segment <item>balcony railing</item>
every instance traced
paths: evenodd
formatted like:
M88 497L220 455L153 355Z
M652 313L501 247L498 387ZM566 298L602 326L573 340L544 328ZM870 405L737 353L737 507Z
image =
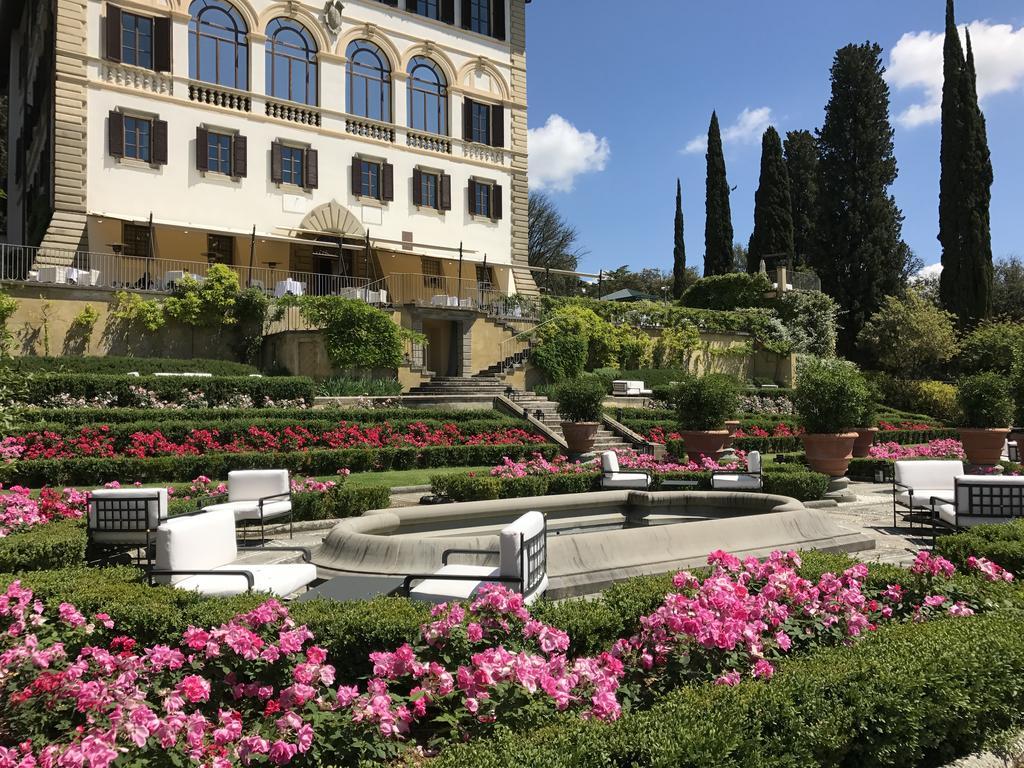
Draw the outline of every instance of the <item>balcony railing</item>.
M195 102L209 104L231 110L246 112L251 112L251 97L247 94L212 85L196 82L190 82L188 87L189 99Z
M149 91L153 93L173 95L173 77L167 74L129 65L104 61L100 64L101 75L105 81L118 86Z
M800 290L821 292L821 282L817 274L812 271L806 270L796 271L784 270L786 285L784 290ZM779 282L779 270L770 270L767 275L773 286L777 286Z
M529 321L535 318L539 307L518 297L510 297L489 282L481 282L474 279L406 273L391 275L368 286L368 291L386 291L387 303L394 306L409 304L442 309L481 311L493 317L515 321ZM476 267L472 264L466 271Z
M292 103L267 100L265 107L266 116L316 127L321 126L321 114L319 110Z

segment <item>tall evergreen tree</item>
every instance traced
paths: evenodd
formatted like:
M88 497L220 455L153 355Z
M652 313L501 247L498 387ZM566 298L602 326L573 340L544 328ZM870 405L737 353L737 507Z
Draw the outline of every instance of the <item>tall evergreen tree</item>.
M942 123L939 229L943 268L940 278L940 297L945 308L954 313L962 325L989 316L992 308L992 263L989 209L993 176L984 117L978 105L973 52L968 31L966 58L956 25L953 0L947 0L944 51L944 78L942 102Z
M754 226L748 248L747 273L757 273L761 259L771 256L780 256L787 261L794 252L794 236L789 179L784 160L782 143L779 135L774 127L769 126L763 135L759 186L755 195Z
M837 51L831 71L832 91L823 126L818 130L819 158L819 215L813 265L821 278L824 290L836 299L842 311L843 328L839 338L840 351L849 356L856 353L855 339L869 317L877 311L886 296L900 294L905 286L905 276L911 253L901 238L903 216L888 190L898 174L893 149L893 130L889 121L889 90L884 80L880 45L868 43L847 46Z
M675 299L679 299L685 291L688 284L686 265L686 260L684 236L684 221L682 208L681 183L677 178L677 188L674 224L673 273L673 281L672 294Z
M717 113L713 112L708 134L706 193L706 210L704 276L729 273L733 271L732 255L733 241L733 230L729 200L730 188L727 179L725 162Z
M815 234L818 199L818 186L817 179L818 167L817 146L813 135L807 130L789 131L784 144L784 151L790 186L794 235L794 265L799 266L807 263L815 245Z

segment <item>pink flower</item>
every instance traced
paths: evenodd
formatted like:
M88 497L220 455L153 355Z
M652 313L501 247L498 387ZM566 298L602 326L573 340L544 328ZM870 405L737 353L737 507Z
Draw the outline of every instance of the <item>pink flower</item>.
M270 761L276 765L284 765L291 761L298 750L297 745L286 742L282 740L277 740L271 745L268 756Z
M210 696L211 688L209 681L198 675L189 675L178 684L177 688L188 701L194 703L208 701Z
M735 686L739 684L741 680L741 674L737 671L733 670L719 676L715 681L715 685Z
M772 678L775 670L772 664L766 660L760 658L755 664L751 675L756 678L762 678L767 680Z

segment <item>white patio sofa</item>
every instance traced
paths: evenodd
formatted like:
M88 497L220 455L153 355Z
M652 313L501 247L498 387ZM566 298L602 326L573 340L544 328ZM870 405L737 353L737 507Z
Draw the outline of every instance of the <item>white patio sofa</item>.
M907 460L894 462L893 499L893 527L897 527L897 512L909 518L913 527L913 515L930 511L930 500L933 495L950 499L954 489L955 479L966 474L965 466L962 461L952 460Z
M603 490L620 490L624 489L643 490L649 490L653 482L653 477L649 472L642 470L630 470L626 472L621 471L616 451L606 451L601 454L602 471L601 486Z
M744 492L754 492L763 490L762 461L759 451L750 451L747 455L747 470L743 472L731 470L713 470L711 478L712 490Z
M952 494L937 494L930 499L934 535L937 526L958 530L984 524L1000 523L1024 517L1024 476L972 475L955 478Z
M139 563L152 563L152 547L158 527L168 517L168 496L166 488L101 488L89 491L87 518L87 537L90 553L104 559L110 554L137 550L135 561Z
M1020 461L1019 445L1018 441L1007 440L1004 444L1004 448L1001 456L1001 460L1019 463Z
M612 382L613 392L613 396L622 397L647 396L652 395L652 390L645 388L645 384L643 381L629 380L616 380Z
M545 592L549 583L546 567L546 520L540 512L530 511L499 532L499 548L495 550L450 549L442 553L442 568L431 574L413 574L405 577L403 590L410 598L437 604L471 599L484 583L498 583L515 586L529 605ZM449 564L449 557L454 554L492 555L498 557L499 566Z
M261 538L265 538L265 523L289 517L289 537L293 531L291 488L288 470L236 470L228 472L228 492L219 496L210 497L203 500L202 510L206 512L228 510L234 515L234 520L239 523L259 523ZM226 498L226 501L210 504L210 498Z
M310 550L298 547L264 547L257 551L294 551L302 553L303 563L267 564L239 563L234 516L229 510L224 509L170 519L157 528L155 566L149 573L150 582L163 584L212 596L229 596L253 591L270 593L282 597L288 596L317 579L316 566L310 563Z

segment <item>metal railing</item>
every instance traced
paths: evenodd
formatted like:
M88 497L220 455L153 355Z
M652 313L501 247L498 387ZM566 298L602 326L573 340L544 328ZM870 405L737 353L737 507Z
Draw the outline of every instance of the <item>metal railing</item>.
M92 287L145 292L171 292L186 275L204 281L211 265L207 262L178 259L155 258L0 244L0 280L17 281L37 285L77 287ZM367 291L368 279L265 267L251 267L231 264L226 266L237 274L241 288L256 287L273 296L296 295L338 295L361 299L374 303L385 303L387 298Z
M786 270L786 289L812 291L821 292L821 282L817 274L812 271L796 271ZM771 270L766 274L773 285L778 285L779 270Z
M489 283L479 282L474 279L406 273L400 273L391 275L368 286L370 290L386 290L389 303L393 305L412 304L442 308L477 310L488 312L499 305L506 296Z

